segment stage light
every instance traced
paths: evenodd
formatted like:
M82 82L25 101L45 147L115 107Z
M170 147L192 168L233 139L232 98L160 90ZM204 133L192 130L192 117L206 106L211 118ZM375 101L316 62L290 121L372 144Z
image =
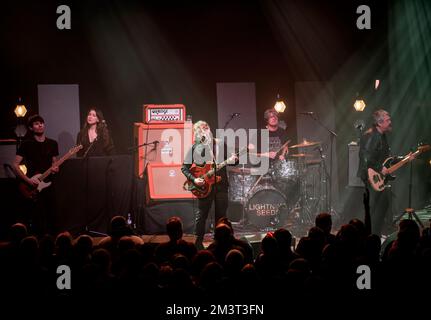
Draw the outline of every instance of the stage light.
M279 94L277 94L277 100L274 106L274 109L279 113L281 113L285 111L286 107L286 106L283 100L282 101Z
M361 112L365 110L366 105L365 101L361 98L360 98L358 93L357 92L357 96L355 101L353 105L355 109L357 112Z
M14 112L17 118L22 118L26 115L27 111L27 109L24 104L21 103L21 98L19 98L18 101L18 103L15 108Z
M379 90L378 89L380 85L380 80L378 79L375 80L375 86L374 84L375 90Z

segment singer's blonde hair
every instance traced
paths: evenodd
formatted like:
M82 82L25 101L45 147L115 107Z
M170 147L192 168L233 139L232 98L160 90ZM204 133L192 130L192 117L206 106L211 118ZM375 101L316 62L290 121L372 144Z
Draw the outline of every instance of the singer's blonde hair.
M201 140L203 136L203 132L201 128L201 126L205 125L209 127L208 123L204 121L200 120L193 125L193 129L194 137L195 142L200 141L202 141Z

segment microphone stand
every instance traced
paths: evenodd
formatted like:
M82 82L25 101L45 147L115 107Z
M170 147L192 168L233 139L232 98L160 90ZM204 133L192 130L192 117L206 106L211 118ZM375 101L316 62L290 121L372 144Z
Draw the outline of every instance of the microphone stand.
M136 146L128 147L130 148L126 149L132 153L136 152L139 148L144 147L146 147L150 145L155 145L154 149L158 147L159 141L154 141L152 142L148 142L140 144ZM139 226L140 222L137 218L138 214L135 213L137 212L133 212L133 222L132 220L130 226L134 232L136 228L137 223ZM145 160L144 165L144 170L142 173L143 177L145 178L144 174L147 163L147 148L145 148L144 157ZM134 161L134 171L138 169L136 167L137 163L138 162ZM138 207L138 213L141 209L140 203L139 202ZM141 173L142 172L139 172L139 177ZM135 183L135 179L133 178L134 183ZM147 138L148 140L148 136L147 134ZM133 196L134 195L130 196L133 197ZM126 218L129 219L129 217Z
M209 149L213 163L213 168L214 172L213 176L215 182L213 188L214 196L213 194L214 208L214 216L211 216L210 221L213 219L212 229L210 223L210 229L214 235L216 224L217 222L215 218L217 215L217 182L216 184L217 178L217 167L216 156L213 148L217 148L216 144L217 142L213 138L210 145L209 143L208 145Z
M150 145L154 145L154 148L152 149L156 149L159 143L159 141L154 141L152 142L145 143L135 146L130 147L126 150L133 152L136 152L139 148L144 147L146 147ZM145 148L144 155L145 162L144 163L144 172L142 172L142 174L146 171L145 170L147 163L147 148ZM139 173L139 177L141 174L141 173Z
M129 151L133 151L139 149L141 147L146 146L153 145L157 146L159 143L159 141L152 141L154 142L144 143L136 146L130 147L128 149Z
M327 208L326 208L328 212L332 211L332 182L333 162L333 141L338 135L334 131L330 129L324 124L318 118L314 113L310 114L307 114L329 133L330 135L330 167L328 181L329 179L329 205L328 202L328 198L326 204Z
M223 128L225 130L228 124L232 121L234 117L239 116L239 114L237 115L236 116L234 112L233 114L231 114L230 118L227 120Z

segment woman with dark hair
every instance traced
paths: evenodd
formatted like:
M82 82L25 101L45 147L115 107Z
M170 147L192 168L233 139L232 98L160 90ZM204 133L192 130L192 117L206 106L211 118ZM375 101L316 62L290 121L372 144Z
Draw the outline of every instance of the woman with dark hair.
M85 124L81 130L78 134L77 139L77 145L81 144L83 147L77 154L78 157L96 156L101 156L110 155L114 153L114 145L105 122L102 112L99 109L91 108L87 115Z

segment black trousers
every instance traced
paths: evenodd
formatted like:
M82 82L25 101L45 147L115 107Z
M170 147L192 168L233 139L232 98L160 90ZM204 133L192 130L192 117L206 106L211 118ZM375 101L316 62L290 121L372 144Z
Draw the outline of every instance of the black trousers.
M225 217L228 205L228 193L226 189L217 190L214 188L211 192L209 196L205 198L198 199L198 208L195 214L195 233L197 237L196 242L202 242L205 234L206 228L206 221L213 202L215 202L215 222L217 222L220 218Z
M367 180L367 186L370 191L370 205L371 227L371 232L376 235L381 236L383 231L393 217L389 215L392 213L390 209L391 203L391 189L387 188L380 192L374 191L374 189L370 186Z
M22 215L17 218L18 222L22 222L27 225L31 234L38 236L42 236L48 234L55 235L55 197L53 188L51 186L42 190L37 196L35 200L22 198L24 211Z

